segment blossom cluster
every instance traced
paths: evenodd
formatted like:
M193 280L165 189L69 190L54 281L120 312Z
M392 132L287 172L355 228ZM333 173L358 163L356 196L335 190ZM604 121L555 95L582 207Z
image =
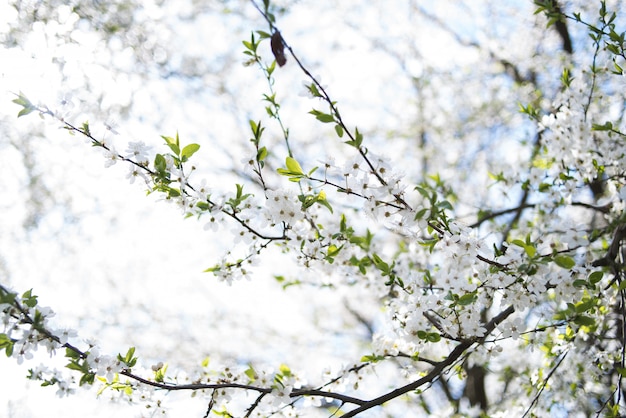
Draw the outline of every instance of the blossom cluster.
M39 349L43 348L51 357L68 342L69 338L74 338L77 334L74 330L66 329L53 330L50 326L50 318L54 317L54 312L48 307L42 307L38 305L37 298L30 290L21 296L0 284L0 311L1 315L0 346L8 356L14 357L18 364L22 364L26 361L33 360ZM72 383L72 379L67 370L61 371L47 367L43 365L31 370L29 374L30 379L43 381L50 385L57 385L57 394L62 397L73 393L75 389Z

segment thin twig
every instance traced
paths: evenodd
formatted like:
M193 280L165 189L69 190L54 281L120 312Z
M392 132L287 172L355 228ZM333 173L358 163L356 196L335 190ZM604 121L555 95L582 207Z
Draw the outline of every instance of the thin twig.
M528 408L522 416L522 418L526 417L530 412L538 401L550 378L556 371L563 361L567 355L569 351L565 351L560 358L555 366L551 370L542 383L541 387L529 406Z

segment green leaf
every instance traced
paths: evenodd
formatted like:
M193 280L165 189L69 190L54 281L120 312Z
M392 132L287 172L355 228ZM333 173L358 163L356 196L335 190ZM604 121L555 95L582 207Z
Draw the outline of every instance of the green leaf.
M254 382L257 378L258 376L252 366L250 366L244 373L248 378L250 383Z
M136 365L137 359L134 355L135 351L135 347L130 347L124 357L120 354L119 353L117 357L119 361L125 364L129 367L132 367Z
M582 313L594 308L596 303L594 299L587 298L582 301L576 304L574 308L575 312L578 313Z
M204 269L203 272L211 272L217 274L221 269L220 265L215 265L215 266Z
M569 69L565 68L562 70L561 81L565 87L569 87L573 79L571 76Z
M4 303L13 304L17 295L18 294L11 292L3 290L5 289L0 288L0 303Z
M18 113L18 117L26 116L27 115L31 113L37 109L35 108L25 107Z
M23 107L23 109L18 113L18 117L24 116L27 115L32 112L37 110L37 107L30 102L23 93L20 92L17 98L12 101L14 103L18 105Z
M415 187L415 191L416 189L421 195L427 199L430 199L431 195L430 191L428 190L424 187L418 185L418 186Z
M279 366L280 374L285 377L289 377L292 376L292 372L290 368L285 364L282 364Z
M0 335L0 349L4 349L5 351L6 356L9 357L12 355L14 346L14 341L5 334L3 333L1 334Z
M259 148L257 152L256 159L259 162L261 162L265 160L268 154L267 148L264 146L260 148Z
M244 186L241 184L236 184L236 197L230 199L226 202L233 210L237 210L237 207L244 201L249 197L252 195L250 194L244 194L243 191ZM219 267L217 270L211 270L212 271L219 271ZM205 270L205 271L209 271L209 270Z
M262 134L265 129L262 125L260 120L258 123L252 120L249 120L249 123L254 136L254 138L250 140L257 145L258 145L259 142L261 138ZM268 108L268 112L270 116L274 116L272 110Z
M90 122L86 121L84 123L83 121L82 127L83 133L88 136L90 136L91 135L89 123Z
M575 263L574 259L568 256L564 255L561 255L554 257L554 261L558 266L563 268L566 269L570 269L574 267Z
M623 75L624 72L623 68L616 63L614 61L614 66L615 70L611 73L618 75Z
M254 134L256 134L258 130L258 126L260 126L260 121L258 124L253 120L249 120L249 122L251 129Z
M385 275L389 274L391 271L388 264L382 260L380 256L377 254L373 254L372 256L372 260L375 266Z
M286 157L286 168L278 168L277 171L280 174L289 177L289 180L295 182L299 182L301 179L306 177L300 165L295 159L291 157Z
M327 253L328 255L333 256L337 255L339 252L341 248L342 247L337 247L336 245L332 244L328 247Z
M299 163L295 159L291 157L287 157L286 160L286 166L287 168L291 173L303 175L304 173Z
M92 385L94 383L95 375L94 373L86 373L82 375L79 382L79 386L86 384Z
M530 241L528 236L526 242L519 239L514 240L510 242L515 245L523 248L526 253L530 258L534 257L536 253L536 248Z
M538 188L539 192L544 193L548 192L551 188L551 186L549 183L543 182L539 184Z
M359 132L358 128L355 128L355 146L356 148L360 148L362 144L363 140L363 135Z
M316 201L316 197L313 195L301 195L297 198L302 202L302 209L305 210L311 207Z
M37 305L37 296L33 295L32 293L32 289L29 290L22 294L23 303L28 307L33 308Z
M438 202L436 206L442 209L453 210L453 208L449 201L445 200L444 201Z
M589 326L587 327L595 326L596 323L594 319L588 316L582 315L575 317L573 321L573 322L578 325L583 326Z
M372 354L370 355L365 355L361 357L360 361L363 363L368 363L370 362L375 363L385 359L385 357L380 355Z
M325 113L315 109L314 109L309 112L309 113L315 116L317 120L318 120L324 123L328 123L335 122L335 118L334 115Z
M608 121L607 122L601 125L599 124L592 124L592 130L597 131L611 131L613 128L612 122Z
M78 361L74 360L73 360L65 366L65 367L71 370L73 370L83 372L88 371L84 365L85 364L81 365Z
M161 154L156 154L154 164L155 169L160 176L162 176L166 174L167 165L165 157Z
M80 354L73 350L69 348L66 348L65 357L72 359L80 359ZM86 354L88 354L87 352Z
M169 365L165 364L163 365L155 371L155 378L154 376L155 381L159 382L163 382L165 378L165 376L168 366Z
M270 34L267 32L261 30L257 30L256 33L260 36L260 40L261 39L271 38L271 34Z
M355 135L353 140L345 141L345 143L358 149L360 149L363 141L363 135L359 132L358 128L355 128Z
M180 150L179 137L177 132L176 137L177 138L174 138L166 136L161 136L166 142L168 146L176 156L180 156Z
M189 144L183 148L181 155L183 160L184 161L188 160L193 154L199 150L200 146L199 144Z
M586 280L580 279L576 279L578 280L574 280L573 285L574 287L579 288L585 287L592 288L594 287L592 286L590 286L588 282Z
M330 123L335 121L335 119L333 115L329 114L320 114L315 117L318 119L318 120L324 123Z
M539 110L532 105L533 104L529 104L526 106L522 105L524 104L519 103L519 109L520 113L524 113L525 114L532 120L534 120L538 121L539 119Z
M457 301L458 305L462 306L466 306L469 305L473 303L477 300L477 294L476 292L472 292L464 295L460 297Z
M322 96L317 87L314 83L309 84L311 85L307 85L307 87L312 96L317 97L322 97Z

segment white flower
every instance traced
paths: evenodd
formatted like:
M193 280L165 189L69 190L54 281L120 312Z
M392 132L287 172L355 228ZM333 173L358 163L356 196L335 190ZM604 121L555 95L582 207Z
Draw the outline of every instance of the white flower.
M57 379L57 380L56 384L58 388L56 395L60 397L68 396L74 393L75 389L69 387L69 385L66 381L62 380L60 376Z
M363 209L366 215L372 219L376 221L383 212L384 214L384 209L383 204L379 203L373 198L368 198L363 205Z
M517 340L522 332L524 332L526 328L525 324L522 318L518 317L512 320L506 321L499 325L498 327L502 330L502 334L504 338L509 338L510 336L513 340Z
M144 165L148 165L149 161L147 152L152 148L148 146L142 141L138 141L136 142L129 142L128 147L126 151L127 153L125 157L131 159L139 164Z
M116 122L112 121L108 121L104 123L106 129L115 135L119 135L119 132L117 131L118 125Z
M256 161L254 157L245 157L240 160L240 162L244 168L244 173L248 176L252 177L256 175L255 173L256 167Z
M356 160L347 160L344 164L341 173L345 178L351 177L356 178L363 170L361 167L360 163Z
M487 331L485 327L481 324L480 317L480 310L468 310L459 316L459 324L463 335L473 337L483 337Z
M113 165L118 161L119 157L119 156L115 149L113 145L108 145L108 149L104 149L105 162L104 166L108 168L109 167Z
M374 341L376 353L386 356L395 356L400 352L399 345L399 341L391 338L387 336L378 335L374 337Z
M71 96L64 93L58 96L57 105L54 111L53 110L54 117L63 122L67 116L73 109L75 104Z
M60 341L60 344L64 344L67 343L69 338L73 338L77 336L77 332L75 330L69 329L63 329L62 331L56 334Z
M277 406L284 404L289 404L291 401L290 393L293 391L293 387L289 385L283 385L279 384L271 391L272 401L272 405Z
M43 380L45 379L45 375L50 373L49 369L41 363L40 365L30 370L30 373L29 378L32 380Z
M83 341L88 345L90 349L96 346L97 346L97 342L96 342L95 338L87 338Z
M267 194L266 207L268 216L272 221L277 223L282 222L292 225L304 218L304 214L301 209L301 204L292 192L285 190L280 190L276 191L268 189Z
M126 176L127 180L128 178L130 182L132 185L137 177L141 178L146 182L148 182L148 178L144 170L133 164L129 165L129 170Z
M218 230L220 221L215 216L211 216L208 222L204 225L203 229L205 230L209 230L215 232Z
M18 365L21 365L24 361L25 360L30 360L33 358L33 354L31 350L31 349L35 350L34 349L30 344L24 344L20 350L13 354L17 358L17 361Z
M87 357L87 363L95 374L102 376L105 376L109 381L113 379L115 373L117 373L122 370L122 365L117 359L107 355L99 355L99 351L97 348L93 348L89 353Z

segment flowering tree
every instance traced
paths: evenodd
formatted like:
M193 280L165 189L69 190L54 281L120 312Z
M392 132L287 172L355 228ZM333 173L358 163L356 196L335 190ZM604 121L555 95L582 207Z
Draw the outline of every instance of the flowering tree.
M83 341L78 330L56 329L50 322L51 310L41 306L34 290L16 290L0 282L0 306L4 315L0 347L19 362L29 359L38 346L66 359L64 370L43 366L30 369L28 377L70 395L77 386L95 386L164 412L161 393L190 392L203 400L205 416L355 416L365 412L431 414L545 416L552 414L619 416L626 414L624 395L626 321L623 241L626 237L625 201L623 69L626 44L619 27L618 4L575 2L536 1L526 43L509 44L466 36L431 11L412 5L412 12L427 18L475 60L471 71L459 73L422 65L418 71L406 55L419 56L419 51L371 34L373 49L391 58L405 74L415 111L408 121L399 116L385 132L355 126L330 91L312 71L280 22L289 14L266 0L247 4L265 24L242 41L247 66L266 81L260 115L247 120L248 149L229 189L197 178L203 162L197 158L202 147L178 133L160 136L164 143L157 151L143 141L129 141L122 146L111 123L105 134L97 133L90 123L76 120L64 99L58 109L19 92L14 99L21 117L35 112L102 151L106 166L126 165L128 179L179 208L181 212L237 244L205 270L218 280L240 287L242 278L255 279L265 260L292 260L297 270L272 266L273 279L285 289L306 288L311 305L329 289L348 298L341 310L367 331L367 342L353 336L348 328L334 343L340 345L352 337L361 354L337 370L325 369L315 375L300 372L304 364L256 364L248 354L217 366L200 356L194 369L174 371L165 361L149 366L132 347L119 354L102 354L98 341ZM316 141L302 143L292 136L285 103L276 89L283 71L290 69L304 75L309 117L315 120ZM478 73L490 81L487 85L473 82ZM391 148L380 138L390 135Z

